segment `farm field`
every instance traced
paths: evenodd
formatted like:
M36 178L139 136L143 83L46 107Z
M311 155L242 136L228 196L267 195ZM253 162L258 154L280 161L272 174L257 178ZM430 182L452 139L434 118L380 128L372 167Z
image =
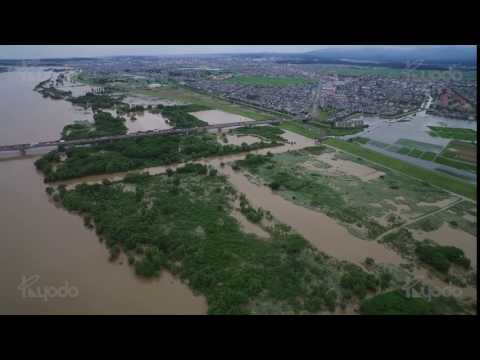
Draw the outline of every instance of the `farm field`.
M462 128L456 128L436 126L428 126L432 130L429 132L431 136L452 139L461 140L465 141L476 142L477 134L475 130Z

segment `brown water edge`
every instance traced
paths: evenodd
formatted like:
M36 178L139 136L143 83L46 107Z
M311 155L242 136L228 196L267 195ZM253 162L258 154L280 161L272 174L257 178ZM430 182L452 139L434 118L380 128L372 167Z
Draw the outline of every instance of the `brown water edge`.
M195 162L214 166L221 173L227 176L229 181L239 192L244 193L252 205L271 211L272 215L279 221L290 226L297 232L303 236L318 249L335 258L361 264L367 257L371 257L378 263L388 263L397 265L402 262L402 258L395 252L376 242L363 240L355 237L333 219L322 213L314 210L308 209L290 202L272 191L268 187L250 182L243 173L235 171L228 165L222 167L221 163L225 164L234 160L243 159L246 153L200 160ZM287 131L284 136L290 143L278 147L253 151L258 154L264 154L268 152L279 153L291 150L297 150L314 144L313 140L304 137ZM119 181L129 172L106 175L102 175L75 179L73 180L55 183L55 185L63 184L70 188L80 183L98 183L105 179L112 181ZM184 164L174 164L176 165L147 168L140 171L155 175L165 173L168 168L175 169Z
M133 269L124 260L121 264L108 262L109 254L104 244L100 243L95 233L85 228L82 218L57 207L48 199L41 175L37 173L30 158L0 162L0 198L3 208L0 223L2 231L0 237L0 261L2 268L0 275L0 314L205 314L207 309L206 299L202 296L194 296L190 289L166 271L156 280L143 280L135 276ZM59 287L68 282L69 286L78 289L78 296L71 298L56 298L46 301L36 298L23 298L22 293L18 288L23 276L29 276L38 275L40 280L30 288L49 286Z
M463 250L467 258L471 260L473 269L477 267L477 237L459 229L455 229L445 222L439 229L429 232L424 232L420 230L414 230L413 232L416 237L421 240L428 239L432 240L436 243L443 246L454 246Z

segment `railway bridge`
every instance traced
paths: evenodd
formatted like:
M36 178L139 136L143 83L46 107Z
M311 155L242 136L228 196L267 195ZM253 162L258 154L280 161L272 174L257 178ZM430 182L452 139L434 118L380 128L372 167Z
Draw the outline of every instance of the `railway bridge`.
M73 140L60 140L46 141L34 143L27 143L8 145L0 145L0 153L3 152L19 151L23 155L25 155L27 150L39 148L64 146L66 147L88 145L112 142L113 141L134 138L183 134L187 135L193 133L201 131L218 129L220 131L225 128L242 127L248 127L260 125L270 125L279 123L286 120L265 120L263 121L252 121L216 124L191 128L176 128L160 130L139 131L137 132L121 135L116 135L92 138Z

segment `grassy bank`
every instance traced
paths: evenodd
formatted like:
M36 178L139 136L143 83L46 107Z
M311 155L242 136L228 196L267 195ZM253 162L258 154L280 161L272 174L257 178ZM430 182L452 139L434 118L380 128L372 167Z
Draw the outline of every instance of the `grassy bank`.
M439 173L422 168L374 151L353 143L335 139L329 139L324 143L352 154L359 156L368 160L419 179L425 182L445 189L450 191L467 197L476 201L476 186L446 175L439 174Z

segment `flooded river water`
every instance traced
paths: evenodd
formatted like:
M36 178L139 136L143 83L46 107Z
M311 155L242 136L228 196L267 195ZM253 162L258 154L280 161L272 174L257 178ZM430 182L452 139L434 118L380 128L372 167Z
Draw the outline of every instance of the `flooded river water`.
M0 279L0 313L69 314L108 314L115 313L136 314L143 313L166 314L204 314L207 308L205 299L192 293L188 287L165 271L158 280L144 281L136 277L124 259L115 263L108 262L108 251L92 231L86 229L81 218L56 207L47 197L41 175L37 173L33 164L36 156L0 158L0 199L3 205L1 212L0 260L2 264ZM206 159L199 162L214 166L225 175L238 191L244 193L252 205L271 211L274 218L290 226L321 251L342 260L360 263L370 256L378 263L398 264L402 261L396 253L377 243L358 239L333 219L317 211L305 208L286 200L266 186L249 181L245 173L235 171L229 166L220 165L245 157L245 153L218 158ZM0 144L18 143L57 138L63 126L71 122L77 111L68 102L45 99L31 89L39 82L49 77L49 73L37 68L35 75L25 77L24 70L0 74L0 108L3 112L0 118ZM70 289L77 290L73 297L44 299L36 297L24 289L64 286L67 281ZM274 148L260 150L256 153L278 153L314 145L314 141L297 134L286 132L287 144ZM103 175L63 182L70 186L83 182L97 182L105 179L120 180L126 173ZM156 167L145 170L152 174L159 174L166 171L167 167ZM252 228L249 232L259 232Z
M20 158L13 154L0 157L0 200L2 204L0 219L0 260L2 267L0 274L0 314L205 314L207 301L202 297L194 296L187 286L165 272L158 280L144 281L138 278L126 263L109 263L106 247L99 242L94 232L87 230L80 217L58 208L48 200L41 175L37 173L33 164L35 156ZM65 101L45 99L32 90L37 83L48 78L51 74L38 68L20 70L0 74L0 144L11 144L53 139L58 138L62 128L76 118L78 111ZM71 296L63 296L59 293L46 298L34 297L50 286L59 289L67 285Z

